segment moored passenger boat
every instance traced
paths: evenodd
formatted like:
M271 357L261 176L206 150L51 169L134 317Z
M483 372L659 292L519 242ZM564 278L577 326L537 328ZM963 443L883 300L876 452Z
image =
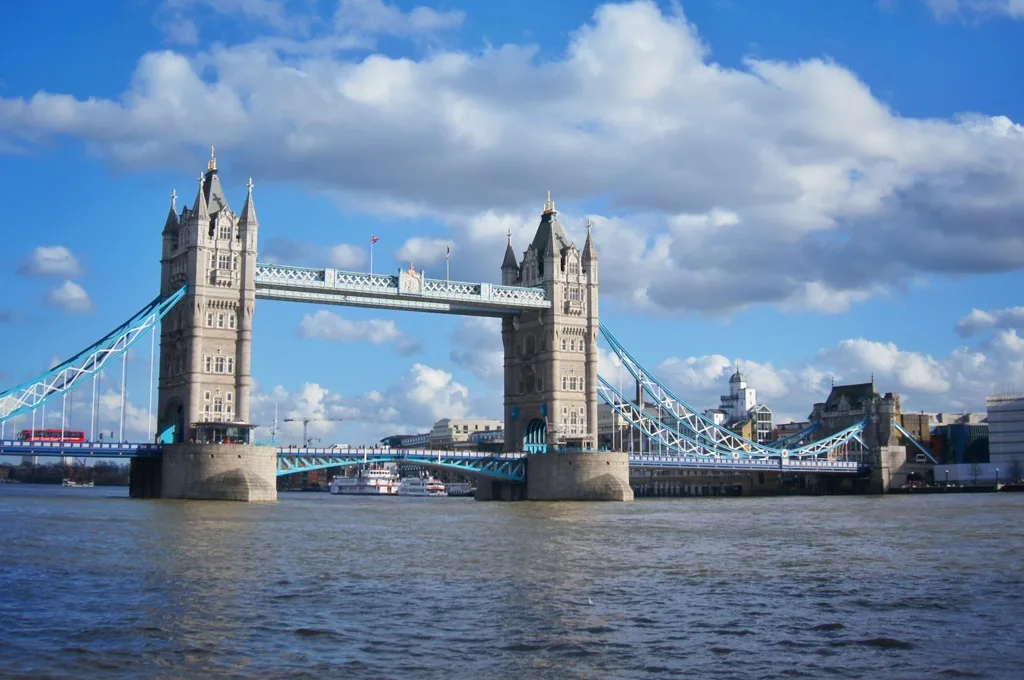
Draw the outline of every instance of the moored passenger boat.
M444 484L438 480L432 477L425 478L415 477L409 477L402 479L398 487L397 495L404 496L434 496L439 497L448 495Z
M336 476L332 481L329 489L331 494L340 495L395 495L399 486L399 477L392 469L386 468L360 469L355 477Z

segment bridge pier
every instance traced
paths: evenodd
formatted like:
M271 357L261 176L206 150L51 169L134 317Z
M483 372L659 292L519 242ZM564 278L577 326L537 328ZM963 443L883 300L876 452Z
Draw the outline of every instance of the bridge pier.
M161 462L161 497L197 500L230 500L248 502L272 502L277 500L276 480L277 460L276 447L270 446L231 444L175 444L165 446Z
M479 501L521 501L526 499L526 484L498 480L482 479L477 482L476 488L475 499Z
M634 501L634 494L629 482L629 467L628 454L624 452L576 452L564 453L531 454L527 458L526 500L547 501Z
M129 494L131 498L161 498L162 459L158 458L135 458L130 461L129 484Z

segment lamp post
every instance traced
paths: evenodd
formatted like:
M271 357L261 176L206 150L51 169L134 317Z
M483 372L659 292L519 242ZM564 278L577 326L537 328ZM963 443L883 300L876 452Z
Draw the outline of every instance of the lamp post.
M999 469L997 468L995 469L996 477L996 490L998 490L999 486Z
M947 488L949 485L949 470L945 468L945 484Z

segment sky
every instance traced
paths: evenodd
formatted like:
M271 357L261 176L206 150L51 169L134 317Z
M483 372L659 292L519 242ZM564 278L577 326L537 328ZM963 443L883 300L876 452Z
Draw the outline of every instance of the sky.
M250 176L260 223L259 260L367 272L371 234L376 273L414 264L431 276L443 276L445 249L450 244L452 279L497 282L508 229L519 253L533 236L549 189L566 232L581 246L590 218L600 260L601 318L638 360L695 407L715 407L736 364L781 421L804 418L833 384L868 382L902 395L905 411L984 411L986 395L1024 387L1024 275L1024 92L1014 83L1024 56L1024 3L1019 0L690 0L679 2L418 2L375 0L125 0L97 3L51 0L6 6L0 29L0 283L0 385L6 388L38 375L117 325L158 294L160 235L173 189L190 206L213 144L231 208L240 211ZM321 443L370 443L387 434L424 431L441 417L502 417L501 345L497 322L474 318L260 301L254 320L252 420L263 427L283 418L341 418L309 425ZM129 437L145 439L149 430L149 342L140 342L129 356L126 421ZM118 430L120 367L112 367L99 385L101 430ZM68 426L88 429L88 395L75 396ZM299 443L302 425L282 422L278 442ZM46 423L59 427L59 407L51 407Z

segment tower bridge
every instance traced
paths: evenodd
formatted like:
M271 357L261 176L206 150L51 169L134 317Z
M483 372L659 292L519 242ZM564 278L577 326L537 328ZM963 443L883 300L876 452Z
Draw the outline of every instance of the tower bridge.
M133 495L261 501L276 499L275 476L306 470L398 460L456 470L490 480L478 498L585 499L630 500L629 468L754 471L775 473L859 474L865 467L847 456L879 445L864 438L867 418L812 442L814 426L776 445L756 444L716 424L675 395L636 360L599 320L599 260L589 224L582 249L566 237L549 191L534 238L519 256L509 237L500 267L501 284L431 279L412 265L392 275L262 263L257 258L259 228L251 179L240 213L230 209L212 152L206 171L200 175L193 204L178 209L174 192L162 232L160 292L154 300L113 331L43 375L0 393L0 427L36 411L80 388L95 390L98 372L120 356L134 343L160 325L155 438L147 443L123 442L112 442L25 442L0 435L1 454L125 457L132 459ZM284 450L254 442L250 410L251 352L257 299L495 317L500 318L504 358L504 453L409 451ZM607 402L634 431L640 444L638 452L597 451L598 399ZM598 375L598 340L603 338L636 383L636 398L627 397ZM892 424L878 422L871 432L885 432Z

